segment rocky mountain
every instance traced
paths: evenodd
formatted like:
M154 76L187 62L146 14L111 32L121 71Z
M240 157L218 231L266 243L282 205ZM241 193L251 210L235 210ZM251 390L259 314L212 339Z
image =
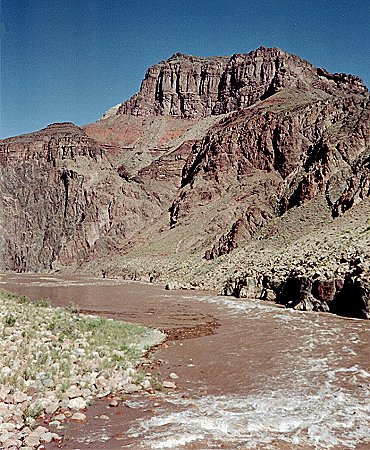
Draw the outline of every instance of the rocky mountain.
M167 60L149 68L142 83L140 92L119 107L116 114L127 114L139 116L158 115L169 115L184 118L200 118L215 114L222 114L246 108L275 94L285 87L298 88L304 90L315 88L334 95L338 92L357 93L365 93L366 89L358 78L342 74L332 75L322 69L317 69L308 62L277 48L261 48L247 54L235 54L230 57L201 58L177 53Z
M169 285L219 289L225 294L265 298L298 308L330 311L362 317L370 317L368 276L369 272L370 121L369 92L360 79L352 75L332 74L282 50L261 48L247 54L228 57L201 58L178 53L149 69L138 93L122 104L112 108L97 122L81 127L68 123L51 125L39 132L0 141L1 235L2 269L19 271L76 270L147 280L171 281Z

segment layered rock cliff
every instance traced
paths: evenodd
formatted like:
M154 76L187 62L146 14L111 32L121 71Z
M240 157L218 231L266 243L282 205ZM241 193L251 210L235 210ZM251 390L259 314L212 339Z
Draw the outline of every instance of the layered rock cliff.
M151 67L147 72L139 93L134 96L119 107L115 114L148 115L170 115L185 118L200 118L213 114L222 114L238 110L270 97L286 87L294 87L304 90L311 88L316 88L332 94L339 92L356 93L364 93L366 89L360 79L350 75L340 74L330 74L323 69L318 69L305 60L276 48L261 48L246 54L235 54L230 57L222 57L204 58L176 53L169 59Z
M18 271L80 270L120 275L141 279L176 280L207 288L223 288L224 293L273 299L290 306L345 313L345 298L351 285L361 298L351 314L363 317L370 315L368 288L364 284L364 274L368 273L367 262L370 256L367 218L370 213L370 127L369 94L361 80L352 75L332 74L282 50L261 48L244 55L206 58L177 54L149 69L138 94L110 110L101 120L80 128L68 123L51 125L39 132L0 141L1 233L1 269ZM363 271L358 275L354 262L360 257ZM358 214L356 225L350 217ZM315 244L321 254L314 253Z

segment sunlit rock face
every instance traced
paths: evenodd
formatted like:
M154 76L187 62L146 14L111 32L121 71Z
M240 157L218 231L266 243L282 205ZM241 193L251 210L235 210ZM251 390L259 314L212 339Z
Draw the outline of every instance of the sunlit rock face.
M304 90L314 88L333 94L338 91L350 93L364 93L366 89L358 78L342 74L331 75L323 69L318 69L305 60L276 48L261 48L246 54L235 54L230 57L197 57L177 53L167 60L149 68L142 83L140 91L118 109L116 114L149 115L170 115L185 118L199 118L214 114L222 114L248 107L260 100L265 99L288 87Z
M121 177L118 171L114 170L105 154L106 149L87 136L83 130L70 123L51 124L39 132L4 140L0 142L2 207L1 224L2 237L1 261L3 268L22 272L56 268L80 264L95 252L98 243L102 244L102 238L111 236L112 242L118 237L127 239L145 223L139 217L156 217L160 211L155 200L137 183L130 183ZM107 249L112 245L117 251L119 244L106 243Z

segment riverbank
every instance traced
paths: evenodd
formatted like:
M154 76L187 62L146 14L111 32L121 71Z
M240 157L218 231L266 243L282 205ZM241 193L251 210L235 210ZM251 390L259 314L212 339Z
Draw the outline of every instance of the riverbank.
M93 260L82 267L84 273L142 281L152 281L166 284L172 289L189 289L208 290L238 297L267 299L296 309L333 312L340 315L370 319L370 288L368 283L370 271L370 202L362 202L342 216L340 221L332 218L327 210L323 216L324 206L318 199L304 209L296 208L274 220L229 253L210 259L205 258L204 248L197 252L181 251L173 252L177 242L184 245L189 239L177 229L172 229L173 241L169 246L165 241L154 248L148 243L137 249L113 258L109 257L109 261L99 260L99 267ZM195 229L189 236L197 234ZM77 268L70 268L72 274ZM355 295L353 301L347 300Z
M45 301L33 302L22 296L0 291L0 385L0 447L5 448L36 448L40 445L59 438L58 429L66 418L77 421L82 421L86 418L82 411L97 398L112 396L114 401L119 402L121 394L151 388L152 380L135 369L148 349L164 340L164 334L159 331L150 329L143 326L89 315L81 315L76 307L56 308L49 306ZM49 429L37 424L46 417L49 424Z
M144 370L153 373L153 378L175 382L176 389L164 389L153 394L143 390L128 396L116 407L109 406L110 401L97 401L83 413L87 416L84 422L62 421L64 428L56 431L64 439L44 446L50 450L78 448L82 450L112 449L189 448L276 448L313 450L318 447L336 450L348 448L365 448L369 443L368 419L369 375L369 327L367 321L341 318L332 314L312 313L279 308L270 303L257 300L238 300L197 291L165 290L159 285L80 276L8 274L1 279L4 288L36 299L48 297L54 306L66 306L72 300L88 313L119 319L177 333L178 328L210 327L215 321L218 325L212 334L197 335L186 333L174 340L170 332L166 344L158 347L153 355L154 359ZM172 380L171 373L177 374L178 379Z

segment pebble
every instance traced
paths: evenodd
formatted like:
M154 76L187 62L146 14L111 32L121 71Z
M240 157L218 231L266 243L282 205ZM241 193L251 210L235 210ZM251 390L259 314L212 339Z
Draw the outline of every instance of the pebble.
M101 415L100 414L99 419L104 420L109 420L109 416L102 414L104 415Z
M71 420L76 421L82 421L86 420L86 415L80 412L77 412L72 415Z
M172 373L171 372L169 376L171 379L175 379L174 380L179 378L177 374L173 372Z
M54 387L54 383L52 379L44 379L46 380L42 380L44 381L42 382L45 387L50 388Z
M53 419L57 421L62 421L66 419L66 418L65 414L61 413L57 415L53 418Z
M22 444L20 440L18 439L10 439L6 441L4 441L2 447L0 448L8 449L12 448L16 449L20 448Z
M28 398L28 397L25 393L21 392L17 392L13 394L13 401L16 403L21 403L27 400Z
M124 386L124 390L128 393L133 393L138 391L141 390L141 386L140 386L133 384L128 384Z
M3 423L1 424L0 425L0 432L13 431L16 429L16 425L12 423Z
M70 400L69 399L68 406L71 409L77 410L84 409L87 407L86 400L82 397L77 397Z
M110 407L116 407L120 404L119 403L116 399L112 399L109 404Z
M33 434L34 433L39 436L40 436L45 433L48 432L48 429L44 427L40 426L39 426L34 430Z
M40 441L43 443L49 443L53 440L55 436L59 436L54 433L48 432L44 432L40 437Z
M176 384L172 382L168 381L164 381L162 385L163 385L164 388L174 389L176 388Z
M73 398L80 397L82 394L81 390L75 386L70 386L66 391L66 395L71 399Z
M0 435L0 443L4 442L14 437L16 435L12 432L6 432Z
M141 386L144 387L142 388L146 390L151 388L151 382L149 380L145 379L141 384Z
M59 403L51 403L50 405L46 407L46 410L45 410L47 414L53 414L57 411L59 407Z
M39 435L35 434L36 433L32 433L25 437L24 442L27 446L33 447L37 447L40 443L40 439Z
M98 377L97 377L95 381L95 385L98 387L105 388L107 385L107 381L104 376L100 376Z
M112 392L108 389L109 390L105 390L101 392L96 396L99 398L103 398L107 396Z
M60 427L61 423L59 420L54 420L50 422L49 421L49 426L52 427Z

